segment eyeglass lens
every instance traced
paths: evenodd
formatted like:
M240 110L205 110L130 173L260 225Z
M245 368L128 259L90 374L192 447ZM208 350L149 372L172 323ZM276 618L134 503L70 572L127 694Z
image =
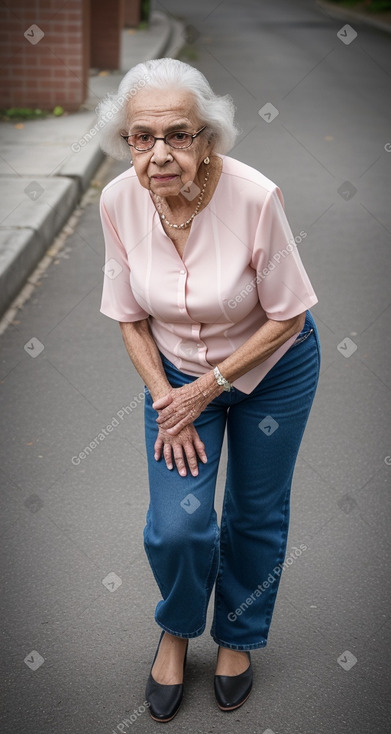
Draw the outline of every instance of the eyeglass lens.
M185 148L190 146L193 139L191 134L180 131L175 131L165 136L165 140L171 147L178 148ZM143 150L147 150L153 147L155 143L155 137L148 133L140 133L129 136L129 141L136 149Z

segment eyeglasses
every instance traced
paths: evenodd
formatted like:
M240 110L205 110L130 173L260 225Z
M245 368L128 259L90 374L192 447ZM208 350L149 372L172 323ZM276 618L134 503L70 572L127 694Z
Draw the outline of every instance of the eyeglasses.
M151 134L146 132L142 132L126 136L121 134L121 136L128 144L130 146L141 152L151 150L154 146L157 140L162 140L171 147L175 149L185 149L190 147L193 141L207 126L203 126L197 133L193 134L181 131L174 131L169 133L163 137L156 137Z

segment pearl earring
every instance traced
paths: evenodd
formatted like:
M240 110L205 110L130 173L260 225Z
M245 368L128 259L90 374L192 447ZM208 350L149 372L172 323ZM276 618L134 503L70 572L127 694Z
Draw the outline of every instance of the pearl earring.
M210 162L210 160L208 156L204 159L203 163L204 161L204 164L208 165Z

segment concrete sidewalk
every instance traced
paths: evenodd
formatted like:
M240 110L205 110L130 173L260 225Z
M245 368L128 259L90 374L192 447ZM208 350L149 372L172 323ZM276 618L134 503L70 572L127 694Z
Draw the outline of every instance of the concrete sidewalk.
M27 121L21 124L2 122L0 129L0 315L10 306L31 273L67 220L88 186L94 173L104 158L97 136L85 141L82 137L92 129L96 121L95 106L109 92L115 92L124 73L140 61L165 56L176 56L184 42L183 25L161 12L153 11L149 28L144 30L123 29L121 61L121 69L114 72L91 72L88 98L80 111L59 117L50 116L46 119Z

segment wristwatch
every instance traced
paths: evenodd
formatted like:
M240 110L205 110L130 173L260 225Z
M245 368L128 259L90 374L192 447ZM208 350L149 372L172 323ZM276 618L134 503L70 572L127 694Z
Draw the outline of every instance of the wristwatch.
M222 375L218 367L216 366L213 371L215 377L218 385L222 387L226 391L230 391L232 388L232 384L227 381Z

